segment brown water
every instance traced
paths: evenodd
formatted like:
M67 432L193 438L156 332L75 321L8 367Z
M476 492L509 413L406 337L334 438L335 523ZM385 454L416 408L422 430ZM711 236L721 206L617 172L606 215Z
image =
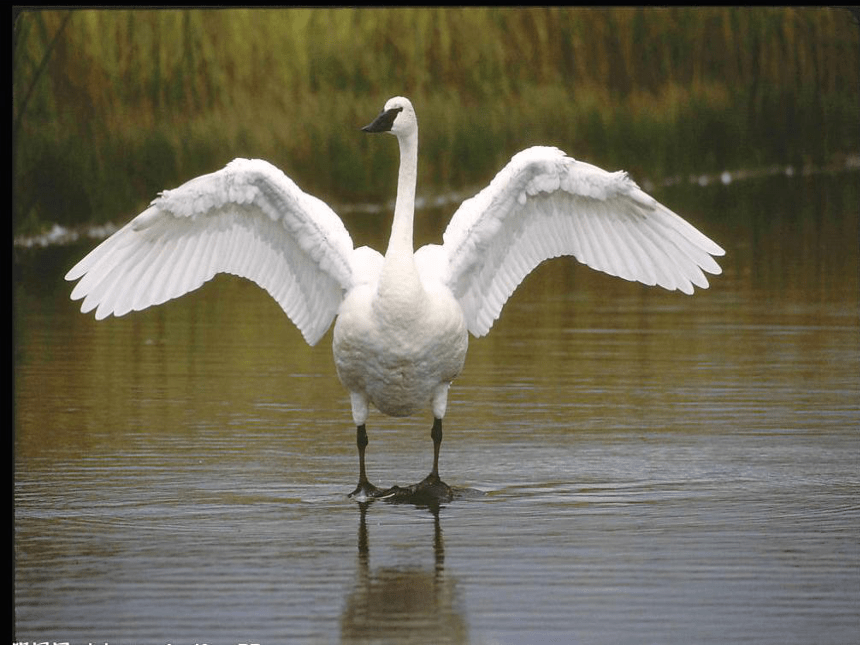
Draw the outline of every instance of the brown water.
M346 498L358 475L349 403L334 374L329 337L310 349L268 296L248 282L222 277L191 296L150 311L97 323L71 303L62 275L92 244L16 253L14 290L15 424L15 577L17 641L126 644L349 643L855 643L860 630L860 323L858 319L858 177L856 172L666 190L657 195L726 247L725 272L709 290L688 298L607 278L564 259L544 265L519 288L489 336L472 342L465 372L452 390L442 453L442 474L452 486L480 490L434 511L379 502L362 506ZM424 476L431 463L430 417L394 420L375 415L369 421L368 473L378 484L411 483ZM349 223L358 244L374 242L372 216L354 216ZM444 221L424 212L422 237L437 237Z

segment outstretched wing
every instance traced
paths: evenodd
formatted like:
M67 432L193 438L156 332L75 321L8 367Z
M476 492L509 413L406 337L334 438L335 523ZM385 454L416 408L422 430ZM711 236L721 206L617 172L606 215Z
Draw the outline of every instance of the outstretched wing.
M218 273L229 273L255 281L276 300L312 346L324 335L336 314L345 290L351 284L353 243L340 218L322 201L302 191L282 172L265 161L237 159L219 171L193 179L174 190L164 191L147 209L96 248L67 273L66 280L80 280L71 293L72 299L84 298L81 309L85 313L95 309L97 319L143 309L180 296L200 287Z
M639 189L623 172L610 173L570 158L556 148L534 147L517 154L483 191L463 203L454 215L444 235L442 247L420 251L425 260L432 259L438 277L450 287L463 308L469 330L477 337L488 333L503 306L520 282L543 260L569 254L590 267L632 281L692 293L694 285L704 289L709 285L703 272L718 274L722 271L712 256L723 255L725 251L681 218Z

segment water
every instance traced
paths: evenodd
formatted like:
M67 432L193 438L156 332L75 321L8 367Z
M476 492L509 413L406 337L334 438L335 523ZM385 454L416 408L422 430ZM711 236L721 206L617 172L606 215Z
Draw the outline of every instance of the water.
M348 398L335 378L328 337L310 349L274 303L254 285L225 276L180 301L146 312L98 323L78 312L61 275L90 245L17 252L14 288L15 426L15 599L17 641L126 644L349 643L854 643L860 630L860 327L858 320L858 174L854 172L666 189L657 195L726 247L725 274L693 298L632 285L560 259L543 266L519 288L488 338L472 341L465 372L452 390L441 459L442 476L454 487L478 490L436 510L378 502L363 506L346 498L358 475ZM370 478L380 485L413 483L425 475L432 460L429 416L398 420L371 415L367 458ZM357 243L378 243L374 215L356 215L348 222ZM448 215L424 214L420 237L436 239Z

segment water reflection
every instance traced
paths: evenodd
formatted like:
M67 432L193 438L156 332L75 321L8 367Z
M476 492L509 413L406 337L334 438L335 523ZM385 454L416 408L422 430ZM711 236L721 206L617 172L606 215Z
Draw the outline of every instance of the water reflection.
M388 566L372 567L370 543L366 515L374 502L359 502L358 549L356 581L347 598L346 605L340 622L342 642L349 643L383 642L448 643L468 643L468 625L456 581L453 577L446 573L444 563L445 557L439 505L423 508L433 516L432 550L434 558L434 567L423 568L412 565L394 567ZM428 534L428 546L432 543Z

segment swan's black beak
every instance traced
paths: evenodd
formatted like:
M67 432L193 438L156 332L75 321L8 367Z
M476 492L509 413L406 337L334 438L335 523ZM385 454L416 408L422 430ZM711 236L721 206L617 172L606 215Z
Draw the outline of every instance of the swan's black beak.
M394 121L397 115L402 111L403 107L398 107L387 110L383 110L373 122L362 128L363 131L371 133L387 132L391 130Z

